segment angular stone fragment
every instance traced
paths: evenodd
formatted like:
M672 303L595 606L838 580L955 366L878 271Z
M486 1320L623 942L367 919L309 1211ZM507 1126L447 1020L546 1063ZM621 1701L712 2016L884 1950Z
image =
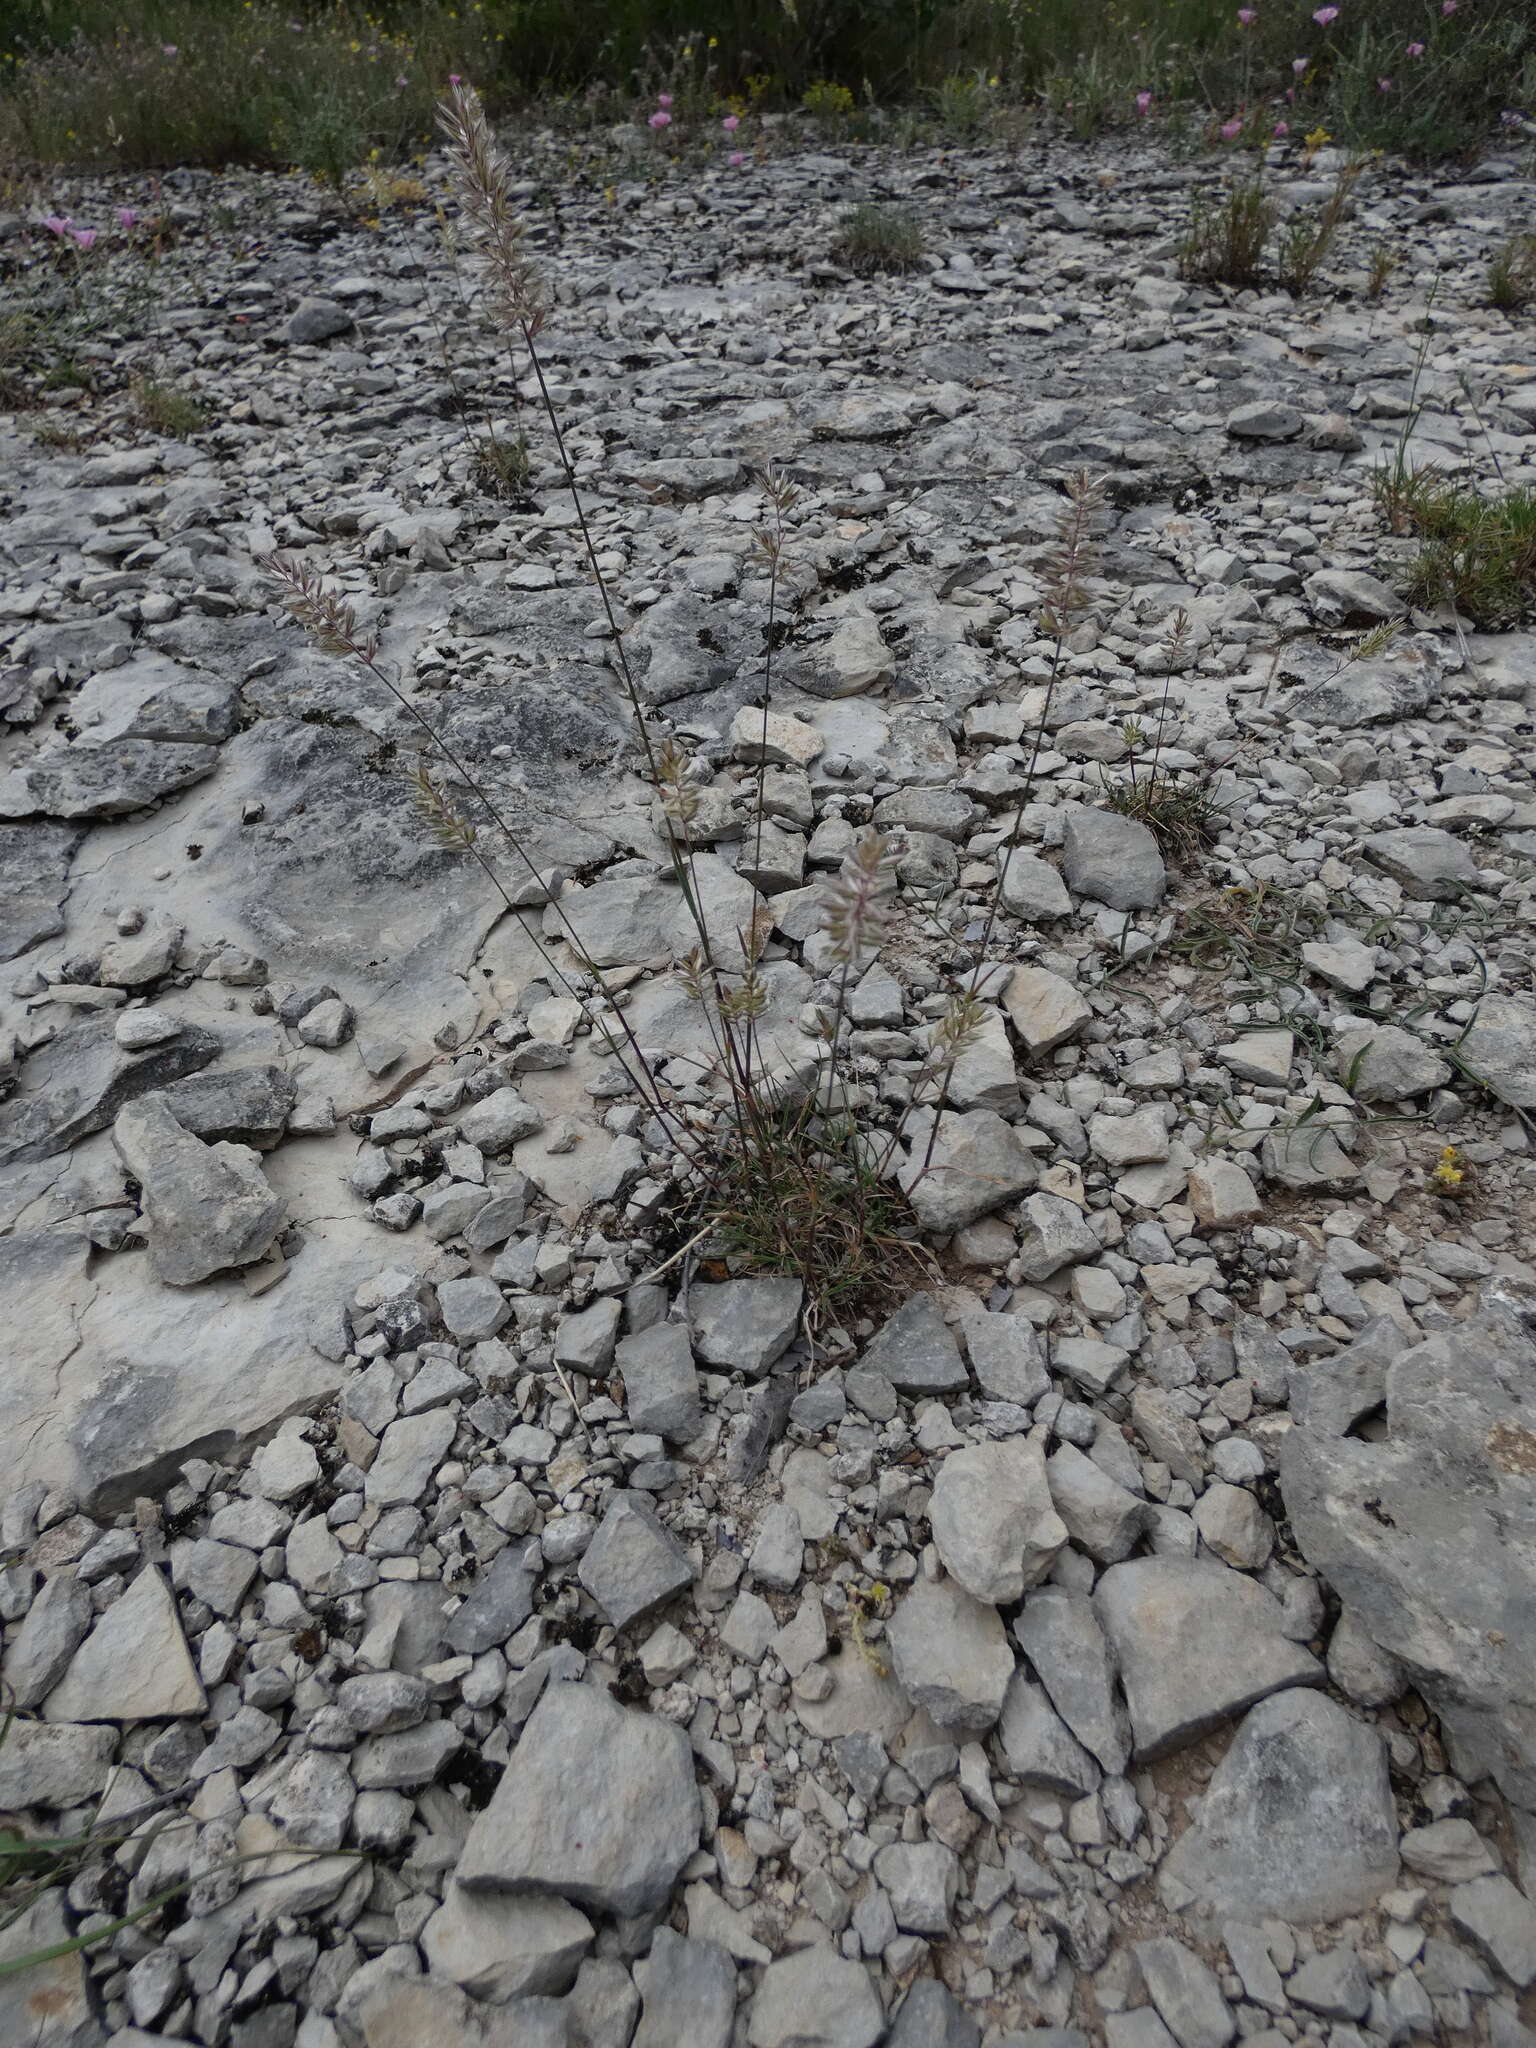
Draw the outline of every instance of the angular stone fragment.
M175 1286L190 1286L227 1267L248 1264L266 1255L283 1224L287 1206L266 1182L256 1154L247 1147L225 1143L209 1145L182 1129L161 1097L148 1097L121 1110L114 1125L113 1143L127 1170L140 1183L143 1212L150 1229L149 1256L157 1277Z
M1024 1317L979 1309L966 1311L960 1318L959 1328L977 1384L989 1398L1028 1408L1049 1389L1050 1381L1039 1336Z
M1103 1576L1094 1592L1095 1610L1116 1653L1129 1708L1137 1758L1149 1760L1178 1748L1245 1707L1287 1686L1320 1682L1323 1670L1307 1650L1283 1636L1281 1604L1255 1582L1218 1563L1163 1556L1116 1563Z
M826 1947L812 1946L791 1953L768 1964L752 2005L747 2037L751 2048L874 2048L886 2029L883 2010L867 1970Z
M1003 1000L1010 1020L1027 1054L1044 1056L1075 1037L1092 1019L1092 1010L1075 987L1060 976L1040 967L1024 966L1015 970L1007 985Z
M1440 828L1427 826L1400 827L1373 834L1364 840L1362 849L1367 859L1400 883L1409 897L1418 900L1453 901L1479 884L1478 868L1464 841Z
M911 1118L909 1152L897 1175L916 1216L925 1229L948 1234L1008 1203L1034 1185L1039 1173L1033 1157L1014 1128L992 1110L978 1109L963 1114L946 1110L937 1117L937 1133L930 1148L934 1112L921 1110Z
M910 1394L951 1392L967 1384L967 1376L957 1343L932 1295L915 1293L894 1312L866 1348L861 1362L864 1370L878 1373L901 1393Z
M1521 1991L1536 1978L1536 1910L1507 1877L1498 1874L1481 1877L1455 1887L1449 1896L1450 1917Z
M1293 439L1300 434L1305 423L1303 415L1294 406L1275 400L1259 400L1237 407L1229 413L1225 422L1227 433L1235 439L1265 442L1275 442Z
M641 2019L630 2048L674 2048L685 2041L696 2048L728 2048L736 2012L736 1965L725 1949L711 1940L681 1937L665 1924L656 1931L648 1958L636 1965L635 1977L643 1999Z
M1158 906L1167 892L1166 870L1153 833L1141 820L1102 810L1079 807L1068 812L1063 845L1065 875L1074 894L1089 897L1121 912Z
M1054 1507L1046 1473L1043 1445L1031 1438L1015 1437L950 1451L940 1466L929 1510L934 1543L946 1568L977 1600L1008 1606L1018 1601L1026 1589L1041 1583L1069 1536Z
M1031 922L1043 922L1071 915L1071 897L1059 873L1050 863L1036 856L1015 849L1011 852L999 851L1000 886L1004 905L1013 915Z
M623 1338L616 1348L615 1364L624 1381L626 1407L633 1427L684 1443L697 1434L703 1422L703 1407L687 1329L681 1323L663 1322Z
M1254 1919L1272 1916L1299 1924L1331 1921L1365 1909L1396 1881L1399 1866L1397 1818L1381 1736L1321 1694L1291 1689L1264 1700L1246 1715L1201 1801L1197 1821L1173 1846L1164 1873L1216 1908Z
M65 1892L58 1885L45 1891L0 1928L0 1966L10 1966L0 1978L0 2039L19 2048L100 2048L106 2037L98 2015L85 1956L78 1949L21 1967L22 1959L66 1948L79 1930L66 1915ZM119 2048L158 2048L158 2040L121 2033L115 2037Z
M58 1572L43 1582L26 1614L11 1637L0 1672L3 1678L6 1708L27 1711L37 1708L54 1688L92 1624L94 1611L89 1587L72 1572ZM92 1716L63 1716L67 1718L88 1719Z
M1196 1486L1203 1484L1206 1465L1207 1444L1192 1416L1179 1407L1170 1394L1152 1385L1138 1385L1131 1398L1131 1420L1153 1458L1167 1465L1174 1477Z
M1410 1099L1445 1085L1451 1078L1451 1068L1415 1033L1387 1024L1369 1024L1345 1032L1338 1040L1334 1055L1335 1073L1359 1102L1374 1103Z
M1309 1369L1306 1421L1288 1433L1281 1451L1280 1483L1298 1546L1376 1643L1394 1655L1442 1721L1458 1774L1470 1780L1490 1772L1517 1805L1536 1802L1536 1641L1523 1619L1536 1597L1536 1295L1522 1282L1485 1282L1478 1313L1394 1354L1390 1329L1384 1349L1374 1349L1363 1390L1335 1416L1321 1402L1315 1422L1310 1390L1330 1364ZM1381 1397L1385 1393L1386 1432L1378 1441L1326 1432Z
M1131 1754L1130 1723L1119 1689L1115 1657L1087 1596L1049 1585L1029 1595L1014 1625L1014 1635L1062 1719L1110 1776L1123 1775Z
M1191 1169L1188 1182L1188 1201L1199 1223L1210 1229L1231 1230L1258 1221L1263 1212L1262 1201L1248 1173L1236 1161L1215 1159L1199 1162Z
M456 1875L469 1890L553 1893L602 1912L630 1916L660 1910L700 1836L701 1812L688 1738L681 1728L656 1716L621 1707L596 1687L585 1684L549 1684L527 1722L490 1804L471 1825Z
M1481 997L1474 1019L1460 1040L1458 1051L1468 1070L1502 1102L1516 1108L1536 1108L1536 1004L1525 996L1493 993Z
M695 1574L688 1554L676 1537L660 1522L648 1501L636 1493L613 1493L599 1528L582 1556L577 1576L615 1628L624 1628L650 1614L693 1581Z
M591 1923L577 1908L561 1898L466 1889L450 1882L442 1904L422 1929L421 1946L431 1972L459 1984L470 1996L499 2003L528 1994L561 1994L570 1989L582 1958L594 1939Z
M694 1343L704 1362L755 1376L763 1374L789 1346L797 1332L803 1300L802 1283L789 1278L765 1277L694 1286L689 1292L688 1305Z
M4 1744L0 1746L0 1812L15 1812L34 1806L61 1807L77 1806L104 1791L119 1738L110 1726L13 1721Z
M1358 570L1336 568L1320 570L1307 577L1304 586L1307 597L1318 617L1330 624L1369 627L1400 615L1404 609L1402 601L1377 578Z
M890 1897L897 1924L904 1931L937 1937L949 1933L960 1874L958 1860L953 1851L940 1842L898 1843L881 1848L875 1855L875 1875Z
M379 1453L368 1471L365 1488L368 1501L380 1507L413 1504L421 1498L452 1443L457 1427L455 1416L443 1410L433 1410L391 1422L381 1438Z
M1071 1444L1062 1444L1046 1463L1053 1503L1073 1542L1101 1561L1111 1563L1128 1556L1148 1522L1148 1507Z
M1098 1765L1060 1718L1042 1687L1017 1672L1009 1684L998 1727L998 1736L1010 1773L1026 1785L1043 1788L1075 1801L1096 1791L1102 1779Z
M981 2031L976 2021L967 2014L947 1987L934 1977L918 1977L907 1992L885 2041L885 2048L981 2048Z
M898 1602L887 1629L896 1675L914 1704L923 1707L940 1727L963 1736L985 1734L997 1721L1015 1664L996 1607L977 1601L953 1580L931 1581L920 1577Z
M1029 1196L1022 1206L1019 1249L1015 1260L1022 1279L1038 1283L1045 1281L1067 1265L1098 1258L1103 1248L1077 1205L1060 1196L1042 1192Z
M1226 2048L1237 2027L1214 1973L1200 1957L1172 1937L1162 1936L1134 1944L1134 1953L1156 2008L1181 2048Z
M159 1569L148 1565L105 1612L81 1645L43 1708L47 1720L67 1722L158 1720L203 1714L208 1704L184 1635L176 1603Z

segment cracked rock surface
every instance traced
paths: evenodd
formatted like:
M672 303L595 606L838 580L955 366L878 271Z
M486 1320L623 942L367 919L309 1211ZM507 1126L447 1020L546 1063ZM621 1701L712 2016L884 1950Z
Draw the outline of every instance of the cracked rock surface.
M549 144L519 144L531 238L556 290L544 352L642 696L691 764L697 886L723 950L760 919L771 1062L782 1086L810 1073L832 969L817 889L870 821L896 835L892 940L850 995L849 1066L877 1129L896 1128L956 982L973 976L982 1016L943 1108L918 1102L893 1160L934 1262L810 1334L799 1280L680 1257L669 1144L603 1041L616 1002L683 1102L708 1117L707 1028L670 971L691 940L564 484L541 439L524 370L433 315L451 285L430 208L390 207L380 227L294 179L170 174L173 241L145 304L117 253L114 372L152 365L210 403L190 441L155 436L111 389L0 420L0 1281L11 1337L0 1385L0 1674L19 1711L0 1750L0 1816L40 1835L121 1820L128 1838L0 1933L0 1960L112 1926L100 1943L0 1980L0 2039L51 2048L617 2048L1387 2048L1427 2039L1526 2048L1536 1961L1536 1679L1531 1668L1536 1289L1531 1263L1536 640L1409 609L1370 478L1391 457L1536 480L1531 336L1481 301L1488 254L1536 205L1526 168L1497 156L1437 184L1375 162L1314 296L1204 289L1174 274L1191 192L1214 175L1139 138L1003 154L787 150L745 170L583 180ZM527 846L501 895L408 802L415 723L390 692L302 639L258 562L277 548L346 591L405 696L481 774ZM1071 473L1104 480L1096 553L1055 683L1042 603ZM862 197L914 206L930 253L911 277L852 279L825 257L842 209ZM1212 838L1186 858L1104 803L1154 752L1164 773L1206 780ZM454 387L530 431L527 496L491 499L473 477ZM768 588L753 542L767 460L792 475L772 715L758 708ZM1292 203L1316 203L1337 164L1327 149L1269 173ZM1365 270L1383 238L1409 251L1374 299ZM76 217L136 196L98 181L69 194ZM37 255L9 216L0 250L25 272Z

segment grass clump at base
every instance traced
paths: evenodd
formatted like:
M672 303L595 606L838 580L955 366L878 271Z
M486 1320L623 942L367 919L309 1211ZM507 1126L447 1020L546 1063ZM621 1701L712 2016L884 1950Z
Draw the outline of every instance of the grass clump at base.
M854 207L844 218L828 251L831 260L858 275L911 272L921 265L926 243L920 218L908 208L864 204Z
M131 392L135 413L140 423L152 432L170 439L187 439L208 425L208 410L201 401L153 377L141 376L132 381Z
M1448 604L1482 631L1508 630L1536 620L1536 487L1525 485L1490 494L1425 470L1407 477L1387 475L1376 488L1397 529L1416 535L1422 546L1410 569L1406 594L1412 602L1428 606Z
M1156 765L1106 789L1103 808L1139 820L1150 828L1165 859L1178 863L1192 859L1214 840L1222 824L1222 813L1206 777L1195 776L1182 780Z
M1489 304L1500 311L1520 312L1536 302L1536 234L1513 235L1503 243L1489 264L1487 282Z
M1178 246L1179 274L1189 281L1246 288L1259 282L1267 243L1275 220L1275 210L1258 175L1239 177L1215 205L1203 195L1197 195L1192 203L1190 222Z
M528 440L525 432L519 431L514 435L504 436L489 432L476 440L472 464L476 480L487 495L500 499L521 500L528 494L532 478L532 464Z

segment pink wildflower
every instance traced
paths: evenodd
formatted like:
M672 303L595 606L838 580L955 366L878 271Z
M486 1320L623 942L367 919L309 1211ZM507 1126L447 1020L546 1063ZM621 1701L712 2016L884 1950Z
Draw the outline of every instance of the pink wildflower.
M1426 47L1424 43L1415 41L1409 43L1406 47L1406 55L1412 59L1419 59L1423 57Z
M658 94L657 99L658 107L663 110L669 110L673 104L673 95L663 92Z
M1283 139L1289 135L1289 124L1282 120L1275 124L1273 133L1275 140Z
M1256 19L1257 13L1256 9L1249 7L1240 7L1237 12L1237 19L1240 25L1246 27L1251 26Z
M660 109L649 116L648 125L654 130L662 130L671 125L672 115L664 109Z
M1454 15L1457 11L1458 0L1442 0L1442 15L1448 17Z
M1222 124L1220 133L1224 140L1232 141L1242 132L1243 124L1241 117L1235 117Z
M97 231L92 229L71 228L70 233L77 246L83 251L89 251L93 246L97 238Z
M119 224L124 231L131 233L138 222L138 215L134 209L127 207L117 208L116 215Z
M55 235L61 237L70 230L71 226L70 216L60 216L55 214L44 217L41 224Z
M728 134L734 134L740 125L740 117L733 113L724 117L722 121L722 128Z
M462 83L462 74L451 73L447 75L449 84L456 87Z
M1142 90L1135 95L1135 103L1139 114L1146 115L1149 111L1153 101L1153 93L1149 90Z
M1310 57L1298 57L1292 61L1292 72L1298 77L1304 76L1310 65Z
M1319 26L1325 28L1338 18L1341 9L1335 6L1324 6L1315 10L1312 17Z
M728 159L730 167L739 168L745 164L747 160L745 153L738 150L731 153Z
M176 57L178 53L178 46L171 44L164 44L162 47L162 52L165 57L170 58Z
M1393 80L1389 77L1378 77L1377 84L1379 93L1388 94L1393 88Z

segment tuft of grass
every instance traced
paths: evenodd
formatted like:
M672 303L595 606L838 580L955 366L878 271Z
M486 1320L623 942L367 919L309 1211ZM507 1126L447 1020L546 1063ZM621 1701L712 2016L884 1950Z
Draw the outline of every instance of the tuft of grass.
M1331 193L1315 214L1299 215L1285 224L1280 236L1277 269L1279 282L1296 297L1307 293L1330 252L1348 210L1350 198L1364 168L1363 160L1353 159L1340 170Z
M1244 288L1257 284L1261 279L1264 253L1275 218L1274 206L1265 192L1261 176L1255 174L1237 179L1214 206L1206 195L1196 194L1192 202L1190 222L1177 250L1180 275L1191 281Z
M532 480L532 463L526 433L520 430L513 436L501 436L491 430L476 439L473 460L474 477L489 496L516 501L526 497Z
M1522 485L1489 495L1433 471L1425 470L1399 477L1388 473L1378 482L1377 493L1399 530L1414 534L1422 544L1410 569L1406 593L1411 601L1425 605L1449 604L1482 631L1508 630L1536 620L1536 486Z
M714 1241L730 1260L744 1260L753 1272L798 1277L806 1289L812 1332L845 1326L858 1315L890 1307L935 1274L905 1194L895 1180L881 1171L880 1148L871 1144L854 1114L820 1114L811 1099L769 1113L759 1143L721 1148L703 1211Z
M1367 267L1366 296L1373 300L1380 298L1389 279L1401 266L1401 256L1385 242L1377 242L1371 249Z
M208 425L208 410L201 401L169 384L146 374L134 379L131 386L133 406L139 422L150 431L169 439L187 439Z
M1134 766L1129 778L1106 788L1104 808L1141 821L1151 829L1165 858L1179 864L1193 859L1216 838L1222 824L1222 810L1213 793L1208 773L1181 778L1157 765L1139 773Z
M1519 312L1536 301L1536 234L1516 234L1505 240L1490 262L1487 273L1488 303L1496 309L1508 312Z
M919 267L924 253L925 239L921 219L909 208L864 204L854 207L840 223L839 230L828 252L833 261L859 275L909 272Z

